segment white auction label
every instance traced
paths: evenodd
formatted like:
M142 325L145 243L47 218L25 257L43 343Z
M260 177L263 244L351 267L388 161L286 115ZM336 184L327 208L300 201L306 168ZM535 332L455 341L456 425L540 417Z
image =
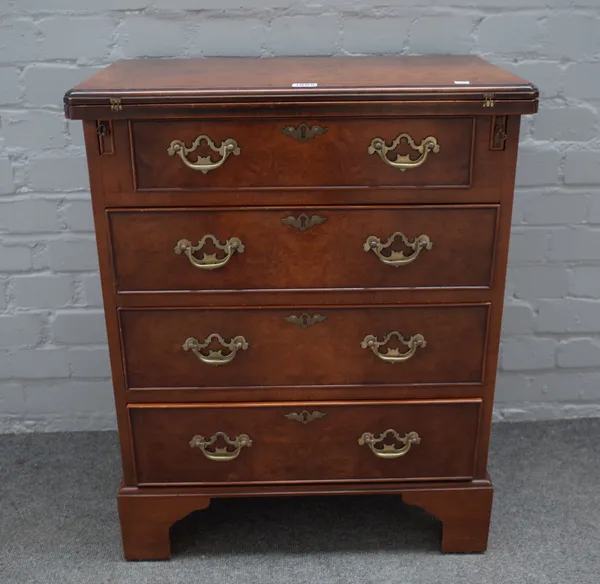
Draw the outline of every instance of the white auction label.
M294 88L308 88L317 87L318 85L318 83L293 83L292 86Z

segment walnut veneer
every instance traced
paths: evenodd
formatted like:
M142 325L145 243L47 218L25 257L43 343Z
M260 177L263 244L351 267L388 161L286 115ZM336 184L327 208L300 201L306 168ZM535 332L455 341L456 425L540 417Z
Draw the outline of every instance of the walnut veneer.
M175 521L221 497L288 495L397 493L409 504L419 505L443 521L442 551L474 552L486 549L493 491L486 467L501 320L520 115L537 111L537 89L527 82L474 57L143 60L118 62L65 94L65 114L84 123L124 473L118 499L126 559L164 559L170 557L169 528Z

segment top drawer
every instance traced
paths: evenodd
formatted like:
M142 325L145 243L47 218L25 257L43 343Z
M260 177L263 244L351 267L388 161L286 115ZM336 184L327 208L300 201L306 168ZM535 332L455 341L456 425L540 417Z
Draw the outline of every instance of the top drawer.
M135 185L137 190L195 190L211 188L259 187L317 187L340 186L420 187L470 187L473 146L474 124L473 117L431 118L284 120L220 120L132 121L131 129Z

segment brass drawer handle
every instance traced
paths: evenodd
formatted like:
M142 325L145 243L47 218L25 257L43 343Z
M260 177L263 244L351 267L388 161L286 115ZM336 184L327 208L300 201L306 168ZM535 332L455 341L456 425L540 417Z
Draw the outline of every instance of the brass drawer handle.
M418 347L426 348L427 344L425 338L420 334L416 334L406 341L398 331L392 331L385 336L380 342L375 335L367 335L361 343L361 347L365 349L369 348L380 359L393 364L406 361L413 357ZM385 345L390 341L392 337L396 337L403 345L407 346L409 350L405 353L400 353L399 349L388 348L386 353L379 353L378 348Z
M426 234L422 234L411 241L401 232L396 232L383 244L380 239L373 235L369 236L363 246L365 252L373 251L380 261L387 265L395 267L403 266L411 263L416 260L422 250L430 251L434 244ZM382 251L390 247L394 242L397 237L400 237L404 245L414 251L411 255L406 256L403 251L393 251L387 256L383 255Z
M218 147L208 135L200 135L193 141L189 149L182 140L173 140L167 150L169 156L178 155L187 167L205 174L222 166L231 153L236 156L240 154L241 150L234 138L226 138ZM210 156L203 157L197 154L196 162L191 162L187 159L187 155L195 151L204 140L210 149L221 155L222 159L214 163Z
M377 457L388 459L394 459L399 458L407 454L410 450L413 444L418 444L422 441L417 432L412 431L401 437L394 429L388 429L377 438L371 433L366 432L359 438L358 443L362 446L366 444ZM382 444L382 448L377 448L376 445L382 443L390 433L395 438L393 439L405 445L401 448L397 450L393 444Z
M184 351L192 351L197 358L202 362L209 365L217 366L229 364L235 357L238 351L248 349L249 344L243 336L239 335L235 337L228 342L224 340L222 336L216 333L212 333L201 343L194 337L187 338L182 347ZM220 348L218 351L208 350L208 355L203 354L201 349L206 349L215 338L221 344L223 348L230 352L225 356Z
M377 153L385 163L403 172L409 169L415 168L423 164L426 160L429 152L437 153L441 150L437 140L434 136L427 136L418 146L408 133L401 133L388 147L383 138L374 138L368 148L368 153L371 154ZM410 155L402 155L398 154L395 161L390 160L387 156L388 152L395 150L404 138L410 147L414 150L420 153L420 157L414 160L410 158Z
M252 447L252 441L247 434L241 434L234 439L230 439L228 435L223 432L217 432L208 440L203 436L199 435L195 435L191 440L189 444L191 448L199 448L207 459L218 462L228 462L237 458L243 447ZM227 447L215 447L213 452L206 449L215 444L219 437L222 437L227 445L235 447L233 451L228 451Z
M206 234L195 247L190 240L184 239L180 240L175 246L174 251L177 254L185 254L193 266L200 269L209 270L213 270L225 266L229 261L235 252L242 253L245 251L245 246L239 238L233 237L227 240L225 244L221 244L215 236L211 234ZM202 259L197 259L193 254L202 249L208 240L212 241L215 247L225 252L225 256L221 259L217 259L216 254L203 254Z

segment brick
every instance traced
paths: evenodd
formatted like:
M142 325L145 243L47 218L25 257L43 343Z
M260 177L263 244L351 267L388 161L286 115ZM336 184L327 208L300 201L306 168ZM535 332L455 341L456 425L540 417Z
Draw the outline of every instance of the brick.
M600 303L595 299L578 299L566 298L564 299L554 299L540 300L535 302L537 312L534 322L535 331L543 333L597 333L600 329Z
M566 184L600 184L600 151L569 151L566 155L564 174Z
M85 158L78 156L71 157L51 157L37 158L29 161L29 165L32 187L37 190L44 191L48 191L89 190L89 177Z
M565 401L598 399L598 387L600 387L600 373L596 371L588 371L578 372L559 369L555 371L544 373L536 373L532 380L532 386L541 393L545 401Z
M536 371L533 375L531 371L521 372L499 372L495 396L495 403L504 410L507 406L513 408L520 406L528 409L533 406L538 405L537 407L553 407L548 402L548 398L544 390L544 386L536 382L543 377L556 376L555 369L550 372ZM521 419L537 419L535 413L528 415L523 411ZM515 413L512 413L511 418L517 420Z
M51 269L57 272L98 271L98 261L96 244L94 240L88 239L72 239L68 240L53 241L48 243L48 263Z
M530 139L532 130L531 129L533 125L533 121L534 115L523 115L521 117L519 131L519 143L523 143Z
M515 297L519 299L552 298L561 298L567 294L569 289L569 271L563 266L529 266L525 267L511 267L508 274L508 278Z
M83 298L86 305L93 306L103 306L103 302L101 284L100 278L98 274L83 275L81 279L83 294Z
M557 363L558 367L569 368L600 367L600 344L597 340L588 338L582 338L580 339L570 339L560 343L557 349Z
M35 106L53 106L62 110L63 104L63 99L65 92L92 75L101 68L79 67L69 65L53 64L34 64L27 66L23 74L23 80L25 87L25 98L28 103Z
M558 229L552 233L551 238L550 249L548 255L550 259L562 261L600 260L600 229L593 229L586 226L581 227Z
M531 379L526 374L522 373L502 372L498 377L496 384L495 395L495 404L508 404L521 403L533 401L531 397Z
M388 17L376 18L369 18L347 17L343 23L343 34L342 47L346 52L354 54L386 54L401 53L407 40L410 23L409 19Z
M502 335L525 335L533 332L533 314L532 307L526 303L513 300L508 300L504 307L502 322Z
M32 266L32 256L31 251L28 247L15 245L11 246L7 245L5 246L0 244L0 272L18 272L29 271Z
M424 54L467 54L471 52L473 44L472 33L476 23L472 17L454 15L449 24L448 18L443 16L422 17L412 24L408 46L411 53Z
M0 311L2 311L6 309L7 308L6 291L8 280L8 278L4 277L0 277Z
M192 45L191 50L193 55L214 56L260 56L264 39L266 35L266 25L258 19L250 19L238 20L214 18L200 21L196 24L192 37ZM228 39L227 43L223 43L224 38Z
M519 13L504 13L486 17L480 24L476 34L476 49L480 52L487 52L503 54L536 52L541 50L543 41L543 32L542 23L539 15Z
M600 298L600 268L596 267L584 267L583 266L573 268L571 281L570 292L573 296L578 296L596 298Z
M539 261L545 259L549 249L550 237L547 230L528 228L513 228L510 239L509 254L509 263L535 261Z
M15 348L35 345L41 340L42 328L42 317L37 314L20 314L16 315L8 314L0 314L0 348Z
M33 12L78 11L95 11L98 9L91 4L80 0L18 0L19 11ZM148 8L156 3L152 0L103 0L101 7L104 10L119 10L123 11L130 10Z
M72 201L66 205L64 210L67 226L71 231L94 232L94 226L91 200L75 200L77 201Z
M292 7L297 6L297 0L203 0L202 4L202 8L206 10L211 9L223 10L229 9L270 8L268 9ZM154 0L151 4L157 8L164 8L172 10L198 10L198 0Z
M12 278L11 283L15 306L27 308L53 308L64 307L72 303L73 299L73 285L71 276L42 274L32 274L30 275L16 276Z
M12 373L10 364L11 356L11 352L4 350L0 352L0 380L6 380L12 378ZM0 406L2 402L2 391L0 388ZM1 389L2 384L0 384Z
M5 194L9 194L14 193L15 189L14 180L13 169L9 159L7 158L0 158L0 195Z
M558 96L563 86L563 68L557 63L553 63L541 61L519 61L518 63L510 62L502 62L500 66L533 83L538 87L541 97L546 99Z
M516 337L503 342L501 350L501 366L503 370L510 371L522 371L553 368L555 364L555 355L556 341L553 339L530 337Z
M441 6L454 6L484 8L499 8L503 9L512 8L533 8L554 6L555 7L564 8L566 0L437 0L436 5ZM425 5L422 0L413 0L420 5Z
M58 310L52 326L54 334L55 342L62 344L69 344L76 345L85 344L106 343L106 335L104 315L103 311L91 310L87 309L83 310Z
M186 42L190 32L189 28L184 19L163 19L133 15L125 17L121 25L117 30L117 44L120 56L127 58L144 57L163 57L167 55L172 57L181 56L185 53Z
M36 151L52 148L63 148L66 144L66 139L64 115L60 113L25 111L0 112L2 123L0 134L4 137L6 148L24 148Z
M13 67L0 67L0 104L3 105L15 104L20 101L19 72L17 68Z
M85 143L82 122L78 120L74 121L69 119L68 124L68 132L71 138L71 142L73 146L84 147Z
M69 14L61 16L46 18L40 22L39 27L42 36L41 49L44 60L63 59L105 59L109 53L109 46L112 34L115 28L115 22L109 17L87 17L75 18Z
M0 23L0 62L29 62L37 60L40 55L36 39L35 25L32 20L14 18L4 18Z
M564 80L565 95L569 97L600 99L600 62L593 63L575 63L571 64L565 69Z
M546 24L545 42L543 51L545 57L557 59L567 59L582 60L586 57L594 57L600 50L600 19L581 14L566 14L557 12L549 17Z
M0 432L4 432L5 423L1 420L6 416L22 416L26 409L25 398L22 385L15 383L2 383L0 386L0 412L3 412L0 416ZM12 426L8 425L8 431L10 432Z
M566 404L545 403L541 404L526 404L519 407L503 408L495 410L496 420L508 422L538 421L583 418L600 417L600 404Z
M587 200L584 196L555 193L539 193L541 194L526 195L519 198L518 204L522 222L529 225L555 225L580 223L584 222L588 212Z
M84 381L80 380L66 383L63 381L58 383L30 384L25 385L24 390L27 403L27 411L29 416L46 415L52 413L65 414L71 416L77 413L87 412L96 415L101 413L114 411L114 400L111 381Z
M55 200L33 199L26 199L7 202L0 201L0 227L11 233L16 233L49 232L58 231L60 227L57 214L59 201Z
M588 205L587 222L591 224L600 224L600 200L597 196L593 196L589 198Z
M39 379L68 378L70 374L69 366L66 349L44 348L39 348L35 349L24 349L15 351L12 356L11 361L11 368L13 377L27 379Z
M557 150L537 145L523 144L519 151L516 178L516 185L521 186L552 185L557 184L559 174L561 153Z
M323 15L319 16L287 16L274 19L268 32L266 43L267 49L277 56L300 55L330 55L335 52L339 41L339 34L338 17L333 15ZM299 79L298 82L309 82L312 80L305 80ZM305 39L310 39L309 43Z
M69 351L69 361L73 376L77 378L109 378L111 374L110 367L108 350L105 346L101 348L74 348Z
M596 127L598 119L597 113L593 109L586 107L563 107L557 108L542 108L534 118L534 136L536 140L547 140L551 141L555 140L577 142L581 142L588 141L595 137L597 133Z

